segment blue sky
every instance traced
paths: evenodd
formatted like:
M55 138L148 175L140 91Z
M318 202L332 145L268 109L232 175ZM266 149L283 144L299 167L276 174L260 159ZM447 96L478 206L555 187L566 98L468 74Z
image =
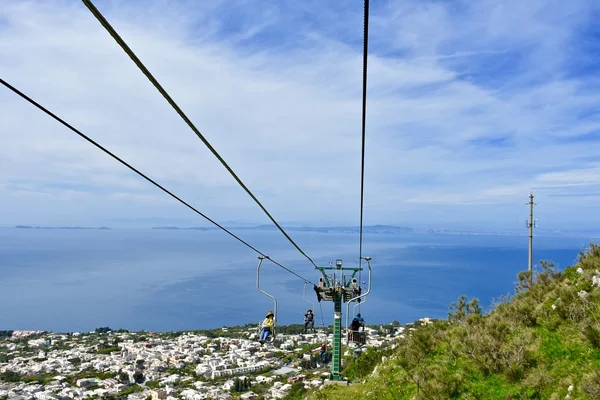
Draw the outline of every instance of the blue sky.
M596 227L600 221L600 157L596 151L600 135L600 56L599 3L592 0L552 1L372 1L371 10L365 202L365 222L448 228L520 229L526 217L529 191L536 193L539 227L572 229ZM275 217L285 223L358 225L359 218L362 25L363 2L313 1L98 1L94 3L203 133ZM160 95L80 1L0 1L0 76L218 221L270 222ZM59 224L104 225L123 220L160 221L202 226L203 220L6 89L0 89L0 221L4 224Z

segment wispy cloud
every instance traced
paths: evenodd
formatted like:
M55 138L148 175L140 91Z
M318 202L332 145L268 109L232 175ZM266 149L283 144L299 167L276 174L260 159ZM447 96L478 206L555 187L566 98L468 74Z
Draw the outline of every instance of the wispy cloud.
M574 222L597 224L593 212L599 173L595 145L600 138L600 92L597 19L600 6L592 0L554 1L407 1L374 2L371 15L366 170L366 222L448 225L460 218L474 223L496 221L497 226L510 227L525 216L522 205L532 189L540 200L539 217L559 224ZM174 1L127 2L98 0L94 2L201 131L278 219L320 223L357 223L359 202L362 21L362 3L284 1L266 4L250 0L206 2ZM266 223L266 218L79 1L0 1L0 75L86 133L218 220L251 219ZM167 218L195 218L150 185L7 90L0 90L0 195L3 199L0 218L8 223L62 221L97 221L112 218L161 216Z

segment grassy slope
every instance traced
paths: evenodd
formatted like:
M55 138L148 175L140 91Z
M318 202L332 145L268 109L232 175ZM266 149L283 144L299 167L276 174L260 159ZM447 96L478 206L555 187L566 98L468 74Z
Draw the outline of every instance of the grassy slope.
M452 305L448 320L412 331L403 339L387 360L379 364L374 372L363 381L345 387L331 386L309 394L312 399L451 399L564 399L568 393L571 399L600 399L600 287L592 284L593 276L600 276L600 247L593 244L581 255L577 265L560 272L554 270L551 264L542 263L542 270L534 275L534 286L527 288L527 272L519 274L515 297L502 299L489 314L483 316L476 300L467 303L464 297ZM582 290L588 293L582 298L579 294ZM582 275L576 271L580 266L583 270Z

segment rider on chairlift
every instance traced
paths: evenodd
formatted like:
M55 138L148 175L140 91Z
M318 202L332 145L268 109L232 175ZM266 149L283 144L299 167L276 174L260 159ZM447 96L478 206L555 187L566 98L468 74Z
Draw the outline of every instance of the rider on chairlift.
M357 313L356 318L357 321L362 325L364 325L364 319L362 318L360 313Z
M309 309L305 315L304 322L304 333L306 333L311 328L314 334L314 316L311 309Z
M351 330L354 332L357 332L359 330L360 324L360 323L356 317L352 320L351 326Z
M322 363L326 363L327 361L327 344L325 343L323 343L320 349L320 358Z
M358 319L357 317L354 317L349 328L348 329L348 341L351 342L355 342L360 341L360 335L359 331L361 330L361 324Z
M264 321L262 323L262 330L260 334L259 340L261 344L264 344L269 335L271 335L273 331L274 321L274 315L272 311L268 311Z

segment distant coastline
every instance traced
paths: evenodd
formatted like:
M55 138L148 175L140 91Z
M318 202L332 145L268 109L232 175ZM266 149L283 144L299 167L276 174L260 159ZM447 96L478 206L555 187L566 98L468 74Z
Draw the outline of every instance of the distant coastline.
M493 231L481 231L458 229L436 229L418 228L390 225L369 225L363 227L363 233L374 234L422 234L445 235L460 235L471 236L475 235L510 236L528 236L527 230L518 230L514 229ZM356 226L332 226L328 227L308 226L284 226L285 231L298 232L352 234L359 233L360 228ZM533 235L539 237L547 236L556 237L579 237L600 238L600 231L587 229L577 230L547 229L538 229ZM130 228L115 228L103 226L99 227L61 226L54 227L47 226L15 225L13 229L76 230L125 230ZM216 231L221 228L214 226L181 227L177 226L155 226L135 229L169 230L178 231ZM278 228L273 225L232 225L224 227L229 230L258 231L270 231L277 232Z
M358 226L354 227L314 227L307 226L303 227L283 227L287 231L315 232L326 233L358 233L360 229ZM387 225L363 226L363 232L385 234L410 233L415 233L415 229L408 227L395 226ZM151 228L157 230L196 230L207 231L218 230L221 228L215 227L188 227L166 226L158 226ZM255 226L228 227L228 229L243 230L254 230L277 231L277 227L273 225L259 225Z
M109 230L112 228L106 227L89 227L67 226L55 227L39 226L18 225L13 228L18 229L58 229L63 230L67 229L74 230Z

